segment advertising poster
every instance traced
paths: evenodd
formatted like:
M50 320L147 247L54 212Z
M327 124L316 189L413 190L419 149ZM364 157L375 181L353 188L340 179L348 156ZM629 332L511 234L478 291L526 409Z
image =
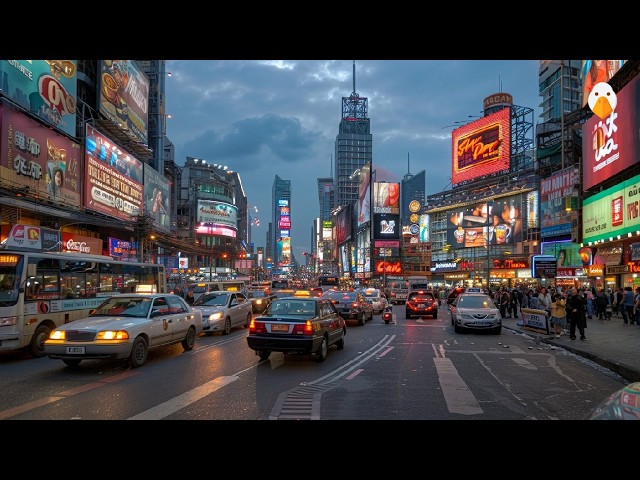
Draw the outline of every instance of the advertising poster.
M144 208L145 214L153 218L154 225L156 229L168 233L170 232L170 188L169 181L149 165L144 165L144 197L145 195Z
M357 227L361 226L365 223L370 221L371 217L371 163L368 163L360 169L358 185L359 189L357 219Z
M625 170L638 162L637 154L639 137L637 133L638 125L637 115L640 110L640 95L636 92L640 85L639 78L635 77L623 88L616 95L616 101L615 108L611 114L603 119L594 114L582 125L583 171L583 192Z
M589 96L593 88L597 83L604 82L608 82L624 64L625 60L583 60L581 72L583 92L583 106L587 105Z
M0 91L14 102L46 122L73 137L77 136L76 128L77 94L77 60L0 60Z
M548 178L540 180L540 189L541 231L542 237L547 237L570 234L572 229L572 220L577 217L577 212L573 211L566 212L563 199L578 193L575 186L579 184L579 174L578 169L573 166L553 174Z
M550 333L549 324L549 320L544 310L522 308L523 323L522 328L526 330L542 334L549 335Z
M132 261L137 261L138 250L138 246L137 242L133 242L110 237L108 239L108 255L117 260Z
M350 239L352 234L351 230L352 208L352 204L347 204L341 209L337 215L336 222L336 241L338 245Z
M134 60L100 60L98 107L99 111L135 139L144 144L148 144L148 115L149 81L147 77L138 66Z
M450 212L448 216L447 241L454 249L490 245L512 244L522 241L523 224L522 195L518 194L513 196L505 197L489 202L484 201Z
M640 174L612 187L602 191L583 200L582 213L583 217L582 230L584 244L601 240L610 239L640 230Z
M373 223L373 238L376 240L400 239L400 214L374 214Z
M400 214L400 184L396 182L374 182L374 203L373 209L374 213L387 213Z
M81 146L66 137L30 118L7 105L0 104L1 142L3 147L0 153L0 183L6 188L26 188L28 196L36 196L79 209L81 202L80 186L81 172Z
M198 208L196 221L202 223L209 223L218 225L222 225L236 229L238 228L237 213L237 207L227 203L215 201L203 200L198 200Z
M143 211L143 171L142 162L123 150L110 139L97 131L91 126L87 124L86 131L85 181L84 205L86 209L97 211L123 220L132 221Z
M452 185L456 186L485 175L508 172L510 167L510 142L511 138L510 127L510 108L505 108L497 112L486 116L452 131Z

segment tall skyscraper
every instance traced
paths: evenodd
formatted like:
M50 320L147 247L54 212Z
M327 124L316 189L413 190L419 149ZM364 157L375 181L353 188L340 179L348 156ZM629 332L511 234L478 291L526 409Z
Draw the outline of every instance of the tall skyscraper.
M272 191L272 220L273 230L272 245L274 270L279 270L283 272L287 272L291 269L293 262L291 247L291 180L284 180L277 175L275 175Z
M350 96L342 98L342 115L335 143L335 164L334 173L335 195L335 207L354 203L358 198L358 184L359 178L355 171L372 161L372 136L370 132L370 120L368 116L368 98L360 97L356 92L355 60L353 66L353 91Z
M566 114L582 107L581 72L582 60L543 60L540 62L539 75L539 91L542 98L540 105L541 109L540 117L543 123L553 119L559 120L563 114ZM560 74L564 70L564 75Z
M317 178L320 211L319 209L319 216L321 220L331 220L332 218L331 212L334 207L334 187L333 178L329 177L324 178Z

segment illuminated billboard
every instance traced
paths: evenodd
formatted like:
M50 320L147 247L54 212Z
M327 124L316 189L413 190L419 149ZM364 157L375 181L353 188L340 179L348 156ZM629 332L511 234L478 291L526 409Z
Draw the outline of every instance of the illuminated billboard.
M526 210L524 216L522 207L523 199L521 194L505 197L489 202L484 201L448 212L447 237L447 242L454 249L491 245L512 244L522 241L523 221L527 221ZM487 210L490 214L487 219Z
M400 239L400 218L399 214L373 214L373 236L374 240L379 240Z
M77 83L77 60L0 60L0 92L22 107L49 124L54 126L72 137L76 137Z
M157 229L166 233L170 233L170 222L171 218L170 211L170 188L169 181L149 165L144 164L144 196L145 194L144 208L145 214L152 218L154 225Z
M124 151L110 139L87 124L86 130L84 203L85 208L99 212L124 220L134 220L132 217L143 213L143 165L141 161Z
M639 141L637 133L638 126L637 113L639 106L640 97L637 92L640 78L636 77L617 93L617 101L614 111L603 120L595 114L585 122L582 128L583 148L583 192L619 173L636 163L638 150L637 142Z
M360 168L358 186L359 186L359 190L357 218L357 228L370 221L371 217L371 162L370 162Z
M347 204L338 212L336 220L336 243L339 245L350 239L352 234L351 230L352 222L352 204Z
M541 247L541 255L552 256L556 258L557 266L559 268L577 268L589 265L591 258L589 255L585 255L584 248L578 244L568 240L566 241L542 242Z
M579 174L578 169L572 166L549 176L550 177L540 181L540 200L541 220L540 224L542 237L550 237L560 235L571 234L572 228L572 220L578 216L576 211L566 211L565 206L563 201L565 197L569 197L577 193L576 187L579 183Z
M0 144L4 145L0 153L0 184L6 188L27 188L29 196L36 196L78 209L81 205L81 166L82 154L80 145L70 140L65 136L16 110L8 105L0 104Z
M101 60L100 65L100 72L98 80L98 105L99 111L137 141L148 144L148 117L149 81L147 77L134 60Z
M238 210L236 206L226 203L216 201L204 200L198 200L197 218L196 219L197 222L214 224L226 226L236 229L238 228L237 213Z
M583 200L582 210L583 220L582 228L583 238L583 244L603 240L611 241L619 236L637 232L640 228L640 174L621 183Z
M511 137L510 124L510 108L505 108L497 112L489 115L452 131L452 185L457 185L485 175L508 172L510 165L510 141Z
M582 81L582 90L583 94L582 98L584 107L588 102L588 98L592 89L597 83L604 82L608 82L622 66L626 60L583 60L582 63L581 73Z
M373 209L373 213L385 213L400 214L400 184L395 182L374 182Z

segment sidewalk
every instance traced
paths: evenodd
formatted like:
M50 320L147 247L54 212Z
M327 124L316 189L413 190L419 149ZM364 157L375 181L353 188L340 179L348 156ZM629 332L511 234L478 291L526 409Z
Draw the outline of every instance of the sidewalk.
M621 316L614 314L610 320L599 320L595 317L587 320L587 327L585 331L586 341L580 341L578 331L576 340L570 340L567 333L556 339L555 334L545 335L523 329L518 323L522 321L521 317L517 319L509 318L503 320L503 328L534 336L539 336L542 342L559 347L586 358L615 372L631 383L640 381L640 327L636 324L624 324Z

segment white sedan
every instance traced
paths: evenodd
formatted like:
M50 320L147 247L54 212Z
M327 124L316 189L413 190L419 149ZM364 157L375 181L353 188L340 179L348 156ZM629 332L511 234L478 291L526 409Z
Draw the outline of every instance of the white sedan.
M172 294L120 294L108 298L85 318L76 320L54 329L44 344L44 352L50 359L61 359L66 365L76 366L84 359L127 359L131 368L140 367L145 363L149 349L180 343L185 350L193 350L196 338L203 330L202 313L191 308L181 296Z
M219 330L223 335L228 335L233 327L240 326L247 328L251 322L253 309L251 300L243 292L229 291L217 291L206 293L202 295L193 303L192 308L201 312L203 319L204 325L203 329L205 334L212 334Z
M377 314L382 312L387 305L387 301L385 296L381 292L379 289L375 289L369 288L362 291L366 301L372 305L373 312Z

